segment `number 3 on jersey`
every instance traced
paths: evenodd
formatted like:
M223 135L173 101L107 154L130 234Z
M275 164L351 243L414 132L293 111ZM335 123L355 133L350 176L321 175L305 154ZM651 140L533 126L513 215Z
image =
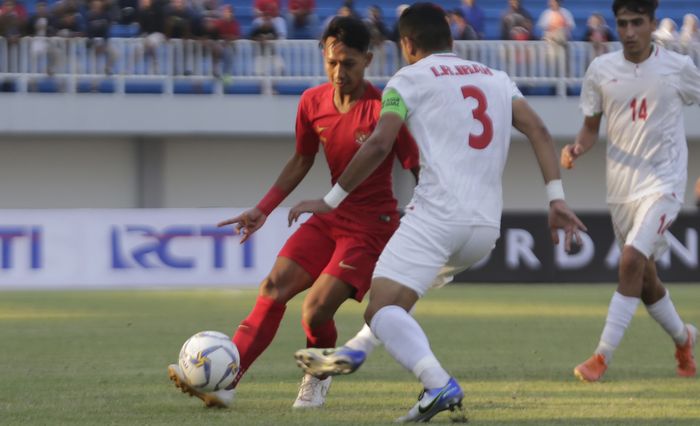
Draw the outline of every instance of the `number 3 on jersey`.
M461 89L464 99L473 98L476 100L477 104L476 108L472 111L473 118L481 123L483 129L480 135L469 134L468 145L475 149L484 149L491 143L493 136L493 125L491 119L486 111L488 106L488 103L484 93L478 87L470 85L471 86L463 86Z

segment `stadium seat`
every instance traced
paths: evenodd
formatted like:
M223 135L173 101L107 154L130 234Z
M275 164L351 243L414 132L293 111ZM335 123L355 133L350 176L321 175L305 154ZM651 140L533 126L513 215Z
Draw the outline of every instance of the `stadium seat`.
M161 81L156 81L132 80L125 82L125 93L130 94L161 94L165 91L163 87L164 83Z
M214 84L212 80L196 80L192 81L177 81L174 83L173 92L175 94L184 94L188 95L205 94L210 94L214 93Z
M82 80L77 83L77 93L115 93L115 85L114 81L110 79L96 80Z
M259 81L254 83L236 83L226 84L224 87L224 94L243 94L258 95L262 93L262 85Z
M273 86L273 93L281 95L299 95L312 86L310 83L274 83Z
M56 79L47 77L34 80L29 82L28 89L29 92L48 93L57 93L63 91L60 82Z

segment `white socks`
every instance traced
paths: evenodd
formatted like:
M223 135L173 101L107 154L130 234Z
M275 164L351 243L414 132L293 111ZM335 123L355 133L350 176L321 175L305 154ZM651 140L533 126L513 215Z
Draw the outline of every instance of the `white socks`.
M640 301L640 298L624 296L616 291L611 300L609 307L605 325L600 340L599 344L594 353L603 354L608 365L612 358L613 353L620 343L627 327L628 327Z
M651 317L655 319L672 338L677 345L685 345L688 336L685 325L678 314L667 290L663 298L651 305L646 305L646 308Z
M375 348L381 344L381 341L376 338L367 324L364 324L361 330L352 338L343 345L354 350L364 351L368 356Z
M449 374L443 369L431 351L427 337L415 319L401 307L394 305L382 307L372 318L370 326L375 335L383 342L387 351L403 366L415 374L426 389L441 388L446 385L450 378Z
M372 353L374 349L382 343L372 332L368 324L364 324L360 331L343 345L354 350L363 351L367 356ZM415 305L408 312L411 316L415 310Z

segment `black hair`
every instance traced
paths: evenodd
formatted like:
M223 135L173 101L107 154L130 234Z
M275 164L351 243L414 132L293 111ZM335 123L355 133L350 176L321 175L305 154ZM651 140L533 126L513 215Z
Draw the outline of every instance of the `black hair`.
M321 40L322 47L329 37L333 37L346 46L357 50L363 53L368 52L370 41L370 34L368 28L362 20L354 17L341 17L339 16L332 19L323 33Z
M651 20L655 20L655 12L658 6L658 0L614 0L612 7L615 16L617 16L618 12L622 9L632 12L649 16Z
M413 43L417 49L427 52L434 52L451 49L452 39L449 25L446 18L445 11L440 7L432 3L423 3L419 2L408 7L401 15L399 19L399 32L400 36L409 38Z

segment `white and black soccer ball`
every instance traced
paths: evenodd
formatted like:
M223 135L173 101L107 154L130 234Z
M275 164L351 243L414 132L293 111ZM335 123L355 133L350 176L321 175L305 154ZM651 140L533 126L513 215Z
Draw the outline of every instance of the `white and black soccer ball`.
M239 369L240 360L237 348L230 338L223 333L215 331L202 331L189 338L181 348L179 356L179 366L189 385L203 392L211 392L224 389L232 383Z

